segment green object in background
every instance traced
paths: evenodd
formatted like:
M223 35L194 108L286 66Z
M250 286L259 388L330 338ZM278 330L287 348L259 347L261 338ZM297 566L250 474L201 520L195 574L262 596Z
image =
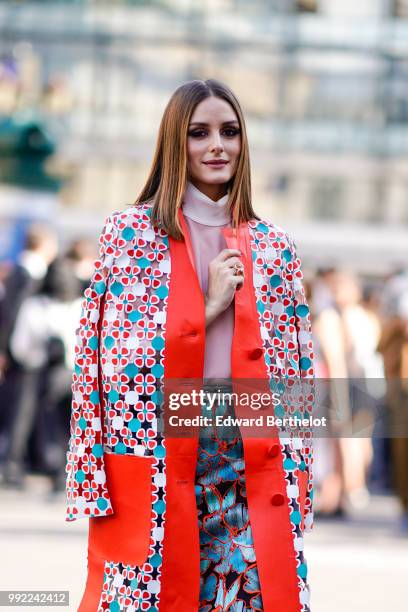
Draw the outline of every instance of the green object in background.
M62 179L49 174L45 167L46 160L56 151L56 145L47 133L45 128L40 122L35 120L19 122L12 118L0 119L0 182L17 185L27 189L58 192L62 185Z

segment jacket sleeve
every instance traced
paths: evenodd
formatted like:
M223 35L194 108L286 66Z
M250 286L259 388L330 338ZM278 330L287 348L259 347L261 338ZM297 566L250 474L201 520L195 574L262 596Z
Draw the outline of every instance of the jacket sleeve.
M302 262L298 255L295 241L287 234L290 254L290 282L292 289L292 296L299 355L300 392L304 402L301 413L307 418L312 414L315 394L314 383L313 345L310 313L303 284ZM304 530L307 532L312 530L313 526L313 448L312 427L309 431L303 431L302 461L308 476L305 506Z
M113 513L106 482L102 433L100 376L99 365L99 351L100 325L102 320L104 299L109 281L111 267L118 253L118 232L113 215L107 219L99 239L99 257L95 264L89 287L85 290L75 348L75 362L72 383L72 398L70 428L70 437L67 455L66 473L67 521L72 521L78 518L105 516Z

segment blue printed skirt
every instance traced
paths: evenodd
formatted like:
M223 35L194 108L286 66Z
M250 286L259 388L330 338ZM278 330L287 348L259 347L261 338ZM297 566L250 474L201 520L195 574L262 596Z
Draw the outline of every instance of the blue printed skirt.
M195 486L199 525L200 549L200 593L199 612L228 612L263 611L263 607L251 527L248 512L245 478L245 470L242 440L239 429L218 427L214 425L200 428ZM215 415L234 414L233 405L227 403L214 406L212 414L206 405L202 407L202 414L214 419Z

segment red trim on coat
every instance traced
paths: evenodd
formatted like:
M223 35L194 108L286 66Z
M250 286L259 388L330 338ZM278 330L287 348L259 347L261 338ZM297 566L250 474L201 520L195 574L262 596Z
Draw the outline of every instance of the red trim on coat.
M197 509L195 494L195 476L198 447L198 428L197 435L191 435L187 438L173 438L166 436L166 507L163 550L163 558L159 612L197 612L199 600L200 552ZM187 242L178 241L169 236L171 260L170 284L167 308L164 367L164 379L171 383L171 379L202 379L204 366L205 332L205 308L204 299L195 269L188 229L183 214L179 208L180 219ZM186 301L186 286L188 290L188 301ZM167 409L166 399L163 408ZM189 415L196 416L190 410Z
M281 451L273 458L268 453L270 447L279 443L278 430L270 427L271 435L266 438L249 438L243 433L246 484L249 516L252 529L264 612L300 612L301 608L293 537L289 513L289 502L286 491L286 482L282 463L283 459ZM232 350L232 375L234 390L243 391L255 386L256 393L270 392L269 380L265 362L253 281L252 254L248 224L242 223L236 232L231 228L225 228L223 232L229 248L237 248L242 251L241 261L244 266L244 282L241 288L235 292L235 323ZM281 505L274 505L271 498L277 494L283 495L286 502ZM257 379L255 385L250 380L246 383L244 379Z

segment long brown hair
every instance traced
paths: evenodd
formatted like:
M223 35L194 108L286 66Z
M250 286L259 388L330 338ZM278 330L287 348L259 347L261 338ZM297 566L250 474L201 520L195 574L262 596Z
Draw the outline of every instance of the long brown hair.
M225 84L213 79L189 81L178 87L171 97L164 111L159 130L154 157L146 183L133 205L139 205L154 198L151 216L152 222L162 227L168 234L176 239L183 239L183 234L178 217L178 210L182 203L187 181L187 142L189 123L194 110L199 103L210 96L215 96L228 102L235 112L239 122L241 134L241 150L235 174L228 183L230 194L228 202L233 227L237 227L240 223L254 218L259 219L253 209L251 199L251 183L248 141L243 113L237 98Z

